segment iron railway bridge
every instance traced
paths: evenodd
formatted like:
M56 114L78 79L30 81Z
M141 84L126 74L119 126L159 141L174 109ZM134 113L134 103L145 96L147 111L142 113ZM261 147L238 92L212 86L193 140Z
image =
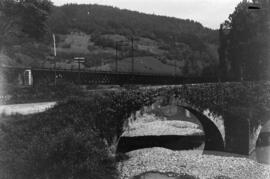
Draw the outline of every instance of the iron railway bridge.
M64 69L56 69L36 68L32 68L31 73L33 80L33 85L41 82L46 83L62 80L68 81L76 84L85 85L99 84L114 85L138 84L147 85L160 85L181 84L198 83L213 82L217 82L218 78L189 77L178 76L174 75L162 74L140 73L121 72L103 71L76 70Z

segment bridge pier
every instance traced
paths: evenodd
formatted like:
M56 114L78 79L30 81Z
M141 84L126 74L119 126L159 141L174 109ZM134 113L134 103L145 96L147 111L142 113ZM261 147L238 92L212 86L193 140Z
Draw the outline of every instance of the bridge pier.
M237 119L228 119L228 118L224 120L225 128L225 144L226 142L225 148L225 152L238 154L245 155L249 155L249 126L248 122L243 120Z
M239 109L238 113L239 113L237 117L237 111L232 115L226 117L226 120L224 120L225 124L225 138L226 142L225 151L227 152L239 154L244 155L249 155L253 153L256 148L256 144L263 126L262 120L263 121L267 121L269 114L263 113L258 115L258 113L254 110L253 112L253 108L242 108L244 109ZM245 111L246 113L247 114L243 116L239 116L244 114Z

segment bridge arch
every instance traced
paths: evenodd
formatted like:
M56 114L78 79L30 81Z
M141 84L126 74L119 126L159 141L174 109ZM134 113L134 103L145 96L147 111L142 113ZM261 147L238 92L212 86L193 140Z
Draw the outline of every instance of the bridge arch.
M185 106L180 106L191 112L199 121L202 124L205 135L205 146L204 150L209 151L224 151L225 149L225 143L223 131L221 131L219 126L212 120L211 120L209 116L207 116L203 113L191 107Z
M182 107L182 108L187 110L194 115L201 124L203 128L204 132L204 139L205 145L204 150L207 151L224 151L225 149L225 137L224 130L223 130L219 128L221 127L217 125L213 119L213 116L209 116L208 111L204 112L201 112L198 110L189 106L177 105L177 107ZM122 151L118 148L122 146L120 145L119 144L122 135L119 137L115 146L115 151L117 152ZM159 140L163 140L164 141L165 140L161 139ZM172 136L171 136L172 138L174 137ZM120 142L123 143L123 141ZM123 134L125 131L122 133ZM224 129L224 125L223 128Z

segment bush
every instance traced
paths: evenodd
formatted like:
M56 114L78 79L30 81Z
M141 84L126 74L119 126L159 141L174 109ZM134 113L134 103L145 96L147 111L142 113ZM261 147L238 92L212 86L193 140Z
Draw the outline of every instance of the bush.
M58 105L54 108L39 114L27 116L14 116L10 118L8 123L2 126L1 129L4 133L1 142L0 165L2 177L26 179L37 178L43 179L52 178L85 178L108 179L116 178L117 174L114 159L109 156L106 145L95 128L95 122L92 114L90 101L69 100Z

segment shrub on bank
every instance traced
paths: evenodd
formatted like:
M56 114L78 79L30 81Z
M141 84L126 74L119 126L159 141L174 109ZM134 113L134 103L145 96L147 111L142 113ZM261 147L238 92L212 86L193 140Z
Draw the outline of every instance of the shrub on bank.
M34 179L38 178L42 179L77 178L86 178L109 179L117 178L117 174L114 159L109 156L105 142L100 138L97 130L95 130L93 115L88 109L86 103L82 102L70 101L72 102L63 103L48 111L40 114L27 116L14 116L10 118L8 124L2 126L1 129L4 133L1 140L0 152L0 162L1 174L0 178L7 178Z
M59 103L53 108L42 113L25 116L18 115L10 117L5 124L1 126L2 136L0 150L0 162L1 174L0 178L16 178L25 179L38 178L42 179L55 178L81 178L110 179L117 178L116 159L110 154L109 147L113 145L114 139L120 136L123 131L123 124L130 114L138 110L152 98L146 98L146 94L140 93L133 91L127 92L112 92L99 94L86 98L73 97L65 101Z

